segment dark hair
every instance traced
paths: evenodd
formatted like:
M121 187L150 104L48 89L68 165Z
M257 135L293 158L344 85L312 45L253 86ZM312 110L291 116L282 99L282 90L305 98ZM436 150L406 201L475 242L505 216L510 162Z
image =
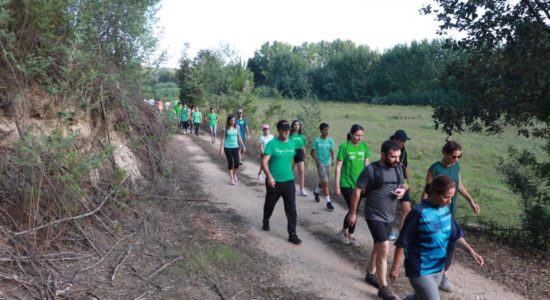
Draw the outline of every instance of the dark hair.
M302 132L302 124L299 120L295 119L297 120L293 120L291 124L290 130L290 134L292 134L296 133L294 130L294 126L296 123L300 124L300 127L297 133L299 134L303 133Z
M227 117L226 124L226 129L230 127L231 126L230 124L230 120L234 118L235 118L233 114L229 114ZM234 122L233 127L236 128L236 123L235 124Z
M288 121L284 119L282 119L278 121L276 127L278 129L283 129L281 128L285 125L289 126Z
M361 125L357 124L353 124L350 129L350 130L347 135L347 141L350 141L352 137L352 135L359 131L359 130L364 131L363 127Z
M210 110L214 110L214 108L212 107L210 107Z
M449 177L445 175L439 175L433 179L431 183L426 184L424 191L425 192L430 196L434 193L440 195L441 195L446 192L452 188L456 188L456 183Z
M328 123L323 122L321 124L320 122L319 129L319 130L323 130L323 129L331 127L327 124Z
M381 152L387 155L387 153L388 155L390 150L396 151L401 149L399 145L399 144L392 140L387 140L382 144L381 148Z
M442 152L445 154L451 154L455 151L461 151L462 149L461 145L456 142L452 141L447 141L444 146L443 145Z

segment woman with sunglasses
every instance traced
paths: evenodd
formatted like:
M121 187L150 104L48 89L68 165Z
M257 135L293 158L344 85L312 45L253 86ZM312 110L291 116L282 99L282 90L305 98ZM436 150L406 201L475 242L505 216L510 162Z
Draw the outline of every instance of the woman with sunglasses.
M239 145L241 145L243 150L245 150L244 144L239 133L239 127L236 123L235 118L233 114L229 114L226 121L226 125L224 129L224 133L221 138L220 143L219 155L222 156L222 147L224 152L227 159L230 179L230 184L234 186L237 182L237 172L239 165Z
M463 185L460 173L460 166L458 162L462 155L462 150L461 145L453 141L447 141L442 149L443 157L441 160L436 162L431 165L427 172L426 181L427 184L431 183L435 177L442 175L448 176L453 180L457 187L450 203L449 206L451 213L454 217L457 205L457 193L460 193L468 202L472 210L475 214L479 213L480 209L479 207ZM452 258L454 251L454 244L450 243L449 246L444 275L439 288L444 291L450 292L453 286L447 276L448 270L452 262ZM428 196L425 191L422 195L422 199L426 199Z

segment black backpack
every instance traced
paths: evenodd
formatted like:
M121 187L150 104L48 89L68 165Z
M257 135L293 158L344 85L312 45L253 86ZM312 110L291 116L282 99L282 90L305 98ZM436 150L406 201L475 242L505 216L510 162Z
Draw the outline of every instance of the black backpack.
M371 164L373 168L374 174L374 180L368 181L364 191L363 190L362 196L364 197L368 193L372 191L377 190L382 188L384 184L383 172L382 168L383 168L379 161L376 161ZM402 169L401 165L394 167L394 168L396 175L397 180L397 184L399 187L402 183L401 176L400 172Z

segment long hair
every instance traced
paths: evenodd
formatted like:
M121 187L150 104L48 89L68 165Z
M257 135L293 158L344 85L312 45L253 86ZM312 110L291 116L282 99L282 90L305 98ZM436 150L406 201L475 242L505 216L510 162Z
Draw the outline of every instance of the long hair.
M237 126L235 121L233 125L230 124L231 119L234 119L235 118L233 114L229 114L227 117L226 124L225 128L228 129L230 127L236 128Z
M364 131L363 127L361 125L357 124L353 124L350 129L350 130L347 135L347 141L350 141L352 137L352 135L359 131L359 130Z
M302 134L302 124L299 120L295 119L297 120L293 120L291 124L290 130L290 134L296 134L294 133ZM294 128L294 124L296 124L297 122L300 126L300 127L297 132L296 132Z

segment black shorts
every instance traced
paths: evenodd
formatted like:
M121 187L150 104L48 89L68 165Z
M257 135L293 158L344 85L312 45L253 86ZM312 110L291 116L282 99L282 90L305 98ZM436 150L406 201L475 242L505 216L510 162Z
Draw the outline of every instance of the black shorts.
M390 223L380 221L372 220L368 220L367 218L367 224L373 238L375 244L376 243L381 243L389 240L389 238L388 233L391 231L393 222L388 222Z
M400 201L401 203L406 202L410 202L410 198L409 191L407 191L402 198L401 200L400 198Z
M304 162L305 156L303 148L300 148L295 150L294 163Z

